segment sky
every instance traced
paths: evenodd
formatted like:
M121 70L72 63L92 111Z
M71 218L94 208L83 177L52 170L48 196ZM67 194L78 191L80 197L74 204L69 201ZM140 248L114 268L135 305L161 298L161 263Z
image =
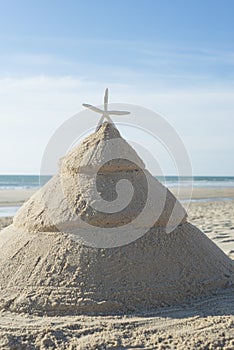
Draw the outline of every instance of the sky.
M102 0L34 1L0 0L0 145L1 153L0 174L36 174L40 172L41 161L47 144L55 131L70 117L82 110L82 102L101 105L104 89L109 86L111 102L135 104L145 107L157 112L166 119L180 136L190 156L194 175L234 175L234 132L234 0L124 0L112 1ZM166 175L171 175L176 172L164 156L160 158ZM145 137L145 142L154 156L157 146ZM134 140L134 130L128 136Z

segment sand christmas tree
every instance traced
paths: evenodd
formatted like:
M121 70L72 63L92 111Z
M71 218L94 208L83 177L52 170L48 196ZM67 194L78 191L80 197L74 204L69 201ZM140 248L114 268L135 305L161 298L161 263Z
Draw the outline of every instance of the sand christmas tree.
M58 173L26 202L14 218L13 224L1 231L0 236L0 308L18 312L34 312L51 315L66 314L128 312L174 304L228 285L233 282L233 262L203 233L187 221L187 213L171 192L152 176L145 168L144 164L135 151L121 136L118 130L110 118L111 114L123 114L127 112L107 111L107 91L103 111L98 108L98 112L103 114L96 131L76 146L61 160ZM112 212L103 212L95 207L96 196L94 188L98 189L99 194L109 203L116 201L116 185L123 178L132 183L133 193L131 201L123 210ZM131 236L127 244L117 244L116 231L107 243L108 230L123 228L123 237ZM150 194L154 205L137 221L148 198L148 183L153 189ZM107 150L110 143L121 150L121 154L125 155L121 159L111 158L111 152ZM153 217L157 218L146 232L141 234ZM169 220L174 229L168 233L166 229ZM107 153L110 159L103 163ZM101 235L104 228L106 235Z

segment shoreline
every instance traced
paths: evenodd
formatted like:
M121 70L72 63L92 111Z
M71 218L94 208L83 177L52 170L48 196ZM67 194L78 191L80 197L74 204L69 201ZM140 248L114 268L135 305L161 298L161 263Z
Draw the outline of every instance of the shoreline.
M34 194L37 190L33 189L1 189L0 192L0 207L15 206L20 206Z
M229 199L234 200L234 187L193 187L191 199L194 200L200 200L211 199L215 201L224 199L225 200ZM0 189L0 207L13 207L20 206L34 194L38 189ZM188 200L189 198L190 192L188 188L181 188L178 195L178 188L172 187L174 188L169 188L172 193L180 200Z

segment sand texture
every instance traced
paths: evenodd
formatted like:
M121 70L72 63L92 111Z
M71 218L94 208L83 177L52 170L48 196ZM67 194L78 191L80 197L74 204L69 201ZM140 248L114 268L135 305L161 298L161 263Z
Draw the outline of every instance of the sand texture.
M214 202L194 203L190 204L189 215L189 220L195 225L201 229L211 239L229 256L234 260L234 199L229 201L218 201Z
M189 216L189 222L195 225L201 230L230 257L234 260L234 200L229 200L227 201L192 202L190 204L188 212ZM0 230L11 224L13 220L12 216L7 218L0 218ZM196 189L193 190L196 192ZM206 192L206 189L203 190Z
M2 217L4 218L0 218L0 230L1 230L6 227L12 224L13 220L13 218L11 217Z
M142 161L112 125L105 123L98 131L88 137L60 161L59 172L24 204L14 218L13 223L0 231L0 336L0 348L5 349L141 349L173 348L180 349L201 348L208 349L221 348L232 349L234 324L233 315L234 267L232 255L232 202L228 203L229 220L225 221L228 232L214 232L213 240L221 237L221 249L198 228L188 221L186 212L173 194L147 172ZM89 245L87 235L98 227L97 238L103 227L109 231L120 224L123 229L116 238L127 237L136 229L142 231L153 216L153 224L148 231L127 244L101 247ZM122 178L132 182L133 196L125 210L107 213L94 209L101 201L95 197L94 182L101 194L110 204L116 200L115 186ZM210 211L207 228L214 227L221 216L213 218L220 208L213 203L206 203L205 211ZM190 209L191 220L202 228L204 212L198 206ZM152 200L148 210L141 220L135 222L147 205L150 195ZM108 151L112 157L117 149L124 157L108 160ZM125 159L131 154L131 161ZM74 215L80 220L73 220ZM97 172L97 178L92 177Z
M186 304L175 307L165 307L154 312L135 314L127 316L114 316L110 317L100 316L96 317L86 316L42 317L13 314L7 312L1 314L0 343L0 349L66 349L91 350L95 349L132 350L176 349L180 350L189 349L217 349L232 350L234 346L234 289L231 288L206 298L200 299L191 304Z
M135 151L121 136L119 132L112 124L104 123L97 132L90 135L77 146L72 149L60 162L59 172L44 186L31 197L23 206L16 215L14 219L14 227L32 232L43 232L60 231L69 233L76 232L77 228L93 229L90 225L103 228L116 228L130 223L140 229L148 226L165 227L170 217L170 225L173 226L186 220L186 212L171 192L167 189L146 170L144 164ZM108 207L117 199L116 186L119 181L124 179L131 183L133 190L133 194L129 204L119 203L119 209L115 206L113 212L108 213L104 210L94 209L96 205L100 204L100 197L108 201ZM99 196L95 193L96 183ZM85 223L89 224L88 228ZM146 210L143 210L146 205Z
M234 271L233 261L197 228L186 221L187 215L182 206L170 191L145 170L144 164L133 149L121 136L118 131L112 124L104 123L100 128L71 150L60 162L59 172L26 202L14 217L13 224L0 232L0 310L46 315L95 314L105 314L137 312L148 310L167 305L174 305L208 293L222 287L227 287L233 283ZM108 213L93 209L100 201L100 196L96 199L96 182L98 190L109 205L116 200L116 184L123 179L127 179L132 184L133 192L130 202L123 209ZM145 234L141 233L150 221L152 221Z
M227 286L232 282L233 274L233 265L231 260L199 230L187 222L168 235L161 229L156 231L152 230L136 241L123 247L108 250L91 248L78 243L60 233L40 234L25 233L21 234L11 226L1 231L0 240L1 257L0 262L0 308L4 310L51 315L66 314L127 312L152 309L159 306L174 304L209 292L223 286Z
M13 190L7 189L9 190L0 190L0 206L13 206L18 205L20 206L34 194L37 191L33 189L19 189ZM226 188L221 188L211 187L207 188L202 186L201 188L197 187L198 188L193 188L192 195L191 199L211 199L214 201L219 198L230 198L234 200L234 188L230 187ZM180 199L188 199L189 191L185 188L180 188ZM177 195L177 188L171 188L170 191L175 195Z
M153 312L137 314L113 316L47 316L43 317L5 312L0 312L0 349L91 349L135 349L216 349L232 350L234 346L234 290L230 287L212 295L198 298L192 302L170 307L164 307ZM234 217L233 213L234 201L222 202L192 203L189 210L189 220L200 228L222 248L226 250L226 238L231 242L231 251L234 251ZM1 218L0 225L5 226L12 222L12 218L7 219ZM225 232L224 236L220 233Z
M5 190L0 190L0 206L16 206L21 205L32 196L35 192L35 190L33 189L23 189L13 190L7 189Z

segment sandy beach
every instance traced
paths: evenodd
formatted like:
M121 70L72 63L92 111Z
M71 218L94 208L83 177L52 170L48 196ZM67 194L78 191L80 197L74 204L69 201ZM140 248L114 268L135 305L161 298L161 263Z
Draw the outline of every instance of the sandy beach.
M234 198L234 187L224 187L220 188L214 187L197 187L193 188L191 199L210 199L214 200L220 198ZM26 189L8 190L0 190L0 206L20 206L30 197L37 191L32 189ZM179 195L179 199L188 199L189 191L185 188L180 188ZM178 194L177 188L171 188L170 191L176 195Z
M0 206L19 206L23 204L36 190L30 189L18 189L16 190L0 190ZM207 199L228 198L234 198L234 188L232 187L223 188L211 187L197 187L193 189L191 199ZM188 199L189 191L185 188L181 188L179 194L181 199ZM170 188L171 192L177 195L177 188Z
M5 190L0 190L0 206L19 206L23 204L34 192L35 194L35 190L31 189L6 190L4 189Z
M234 127L234 44L234 1L162 1L79 1L2 1L0 15L0 61L1 162L0 167L0 350L234 350Z
M0 349L7 349L99 349L213 349L233 349L234 345L234 290L232 286L211 295L197 299L189 303L172 307L166 307L145 313L129 315L107 316L74 316L44 317L13 314L8 312L2 312L0 316ZM234 258L234 198L234 189L195 188L193 192L193 199L208 199L208 201L191 202L188 210L189 221L205 232L229 257ZM20 205L32 194L33 190L19 190L15 191L5 190L0 192L0 206L8 206ZM12 217L0 219L0 227L2 228L12 223ZM220 197L226 200L215 200Z

